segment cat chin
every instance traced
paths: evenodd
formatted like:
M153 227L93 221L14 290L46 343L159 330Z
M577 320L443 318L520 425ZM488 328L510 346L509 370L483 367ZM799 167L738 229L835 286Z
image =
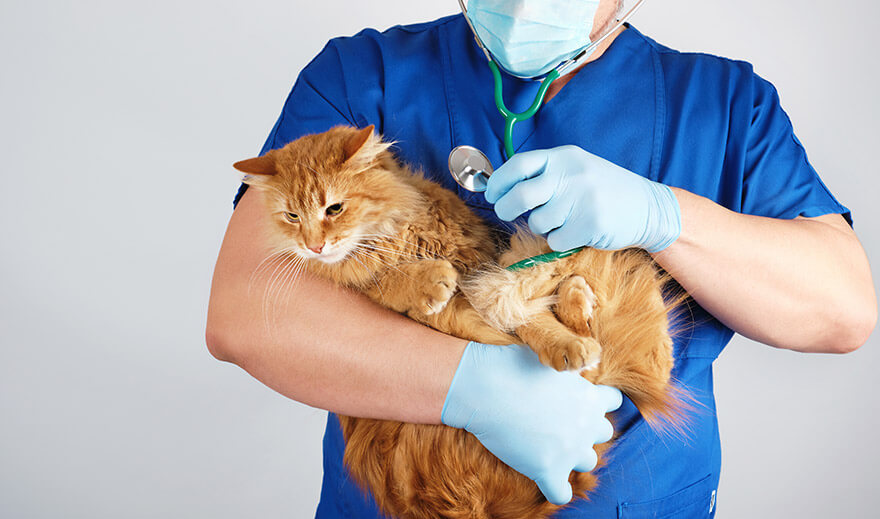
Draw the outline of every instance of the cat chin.
M331 255L333 256L315 258L317 260L329 265L340 263L344 259L348 256L348 252L343 252L336 254Z
M330 252L323 252L319 254L309 251L303 251L301 254L310 260L317 261L330 265L338 263L347 257L351 251L347 248L339 248Z

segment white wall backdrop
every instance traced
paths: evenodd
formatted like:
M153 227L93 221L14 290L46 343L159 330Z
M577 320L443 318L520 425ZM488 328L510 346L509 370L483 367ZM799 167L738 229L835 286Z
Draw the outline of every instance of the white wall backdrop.
M3 1L0 5L0 149L3 185L0 225L0 518L311 517L317 500L321 475L320 446L324 413L280 397L237 368L214 360L205 349L203 334L210 278L237 184L231 163L259 151L300 68L332 37L455 13L455 0L304 1L299 0ZM809 356L774 350L737 337L717 363L717 388L724 455L718 518L871 517L876 491L878 401L874 381L880 365L878 333L860 351L845 357ZM880 277L880 186L877 163L880 111L874 20L880 19L880 4L867 0L842 2L651 0L633 22L641 31L672 47L745 59L777 86L798 134L827 185L853 212L857 230Z

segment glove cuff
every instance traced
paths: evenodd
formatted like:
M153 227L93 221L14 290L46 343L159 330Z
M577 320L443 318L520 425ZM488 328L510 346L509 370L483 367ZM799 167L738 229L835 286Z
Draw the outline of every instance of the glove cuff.
M466 429L475 413L462 397L462 392L466 394L468 390L463 387L468 384L465 380L468 375L469 367L472 363L470 357L473 353L474 348L478 348L479 344L471 341L466 347L463 353L458 367L448 390L441 413L441 422L445 425L456 428L462 429Z
M678 239L681 233L681 219L680 206L674 193L670 187L661 183L651 182L655 202L650 212L654 231L650 245L646 244L644 248L650 253L660 252L668 247Z

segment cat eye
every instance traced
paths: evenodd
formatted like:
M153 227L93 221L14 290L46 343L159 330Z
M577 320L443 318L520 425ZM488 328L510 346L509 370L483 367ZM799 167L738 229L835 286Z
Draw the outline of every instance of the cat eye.
M342 203L337 203L332 205L331 204L328 208L327 207L326 214L333 216L337 215L341 213L343 209L343 207Z
M293 213L288 212L284 213L287 220L291 222L298 223L300 220L298 215L294 213Z

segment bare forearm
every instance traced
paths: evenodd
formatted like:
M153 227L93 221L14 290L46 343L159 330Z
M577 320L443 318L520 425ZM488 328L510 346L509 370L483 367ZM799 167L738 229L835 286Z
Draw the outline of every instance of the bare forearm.
M270 298L271 304L264 308L263 297L274 276L262 275L249 279L267 251L245 246L238 223L257 210L248 192L233 216L215 271L208 317L208 344L215 356L237 364L263 383L289 398L320 408L347 415L421 423L439 423L443 403L466 342L430 329L372 303L363 296L337 287L326 281L304 274L290 286L283 287L284 294Z
M799 218L794 220L781 220L740 214L728 210L707 199L673 187L681 208L682 218L682 234L674 244L653 256L703 307L732 329L749 338L777 347L807 352L849 352L865 342L877 320L877 304L867 260L858 239L847 229L832 223L837 216L820 219Z

